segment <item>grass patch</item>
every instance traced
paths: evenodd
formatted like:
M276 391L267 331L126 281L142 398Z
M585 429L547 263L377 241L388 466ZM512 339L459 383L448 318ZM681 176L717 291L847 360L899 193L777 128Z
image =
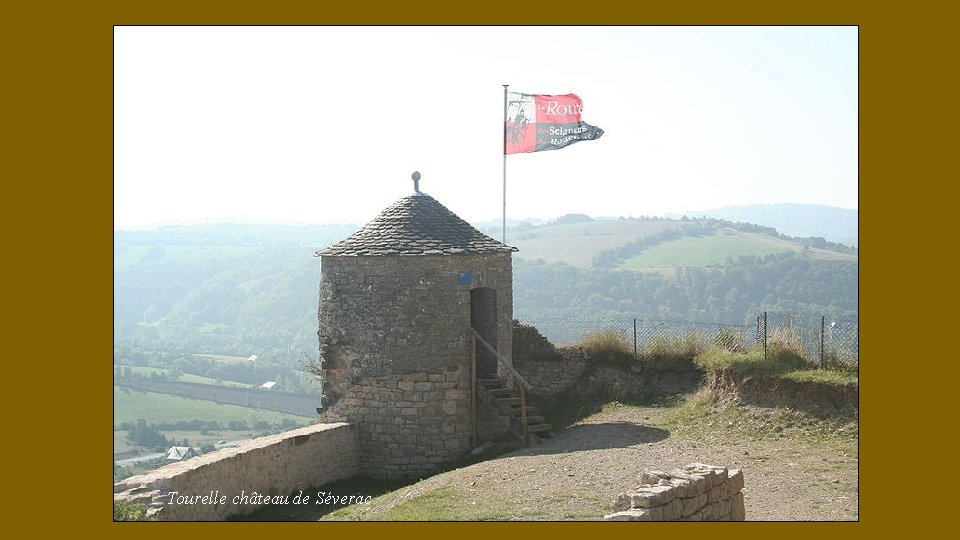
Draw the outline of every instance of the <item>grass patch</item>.
M798 381L840 386L858 383L858 372L856 366L842 365L832 366L828 369L815 369L810 363L805 361L792 342L782 342L770 346L765 360L762 348L757 347L743 352L730 351L720 347L710 347L697 356L695 360L696 365L708 372L728 371L742 380L757 376L767 376L776 377Z
M728 371L743 379L754 376L778 376L790 372L800 370L806 370L811 367L793 350L770 346L765 359L763 348L755 348L742 352L729 351L721 347L714 346L708 348L696 357L695 364L705 371L710 372Z
M379 519L390 521L446 521L462 519L462 509L461 502L452 488L444 488L426 493L412 498L399 504L382 515Z
M858 375L857 371L850 369L831 369L819 370L807 369L788 372L783 374L783 378L794 380L800 382L810 382L822 384L841 386L852 384L858 384Z

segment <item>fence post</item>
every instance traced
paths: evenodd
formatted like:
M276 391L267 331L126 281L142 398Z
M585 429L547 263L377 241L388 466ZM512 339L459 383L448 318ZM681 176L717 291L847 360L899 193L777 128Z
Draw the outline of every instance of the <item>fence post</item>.
M821 369L825 369L824 339L825 321L825 315L821 315L820 338L820 365Z
M634 355L634 359L636 360L638 356L637 337L637 320L635 317L633 320L633 333Z
M767 314L766 310L763 314L763 339L764 357L764 361L767 361L767 320Z

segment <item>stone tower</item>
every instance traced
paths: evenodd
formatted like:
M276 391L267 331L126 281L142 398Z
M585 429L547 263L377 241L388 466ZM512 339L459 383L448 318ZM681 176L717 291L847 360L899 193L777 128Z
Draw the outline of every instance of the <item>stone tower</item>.
M471 447L471 355L475 353L478 378L496 376L498 369L496 357L480 345L472 352L471 327L498 350L509 354L512 342L512 252L517 250L481 233L431 197L415 189L415 194L400 199L353 235L320 252L322 271L320 284L319 335L324 398L320 409L322 421L346 421L359 425L361 474L383 478L410 478L430 472L463 456Z

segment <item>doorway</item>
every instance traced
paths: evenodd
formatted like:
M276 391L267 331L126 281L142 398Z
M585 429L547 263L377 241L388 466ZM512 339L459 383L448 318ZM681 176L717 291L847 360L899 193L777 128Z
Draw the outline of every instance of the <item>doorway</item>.
M471 325L486 342L496 349L498 345L497 330L497 317L496 290L485 287L480 287L471 290ZM495 355L477 340L476 347L476 369L478 378L495 378L497 374L497 360Z

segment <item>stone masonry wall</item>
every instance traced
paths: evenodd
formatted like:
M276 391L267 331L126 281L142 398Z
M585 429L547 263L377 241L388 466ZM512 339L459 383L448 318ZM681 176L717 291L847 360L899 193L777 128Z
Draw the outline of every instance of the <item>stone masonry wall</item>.
M745 519L744 499L742 493L744 483L742 469L729 470L724 467L695 463L668 472L658 471L648 471L641 475L639 484L631 491L621 494L614 503L615 513L603 517L608 521L741 521Z
M365 476L389 479L404 479L434 472L444 464L454 461L470 450L471 427L469 401L470 375L460 368L440 373L419 373L396 375L356 381L348 387L346 397L331 411L324 414L324 420L334 417L358 426L359 456L359 473Z
M320 289L319 332L321 358L328 373L324 393L334 401L343 394L346 385L355 380L410 373L441 373L450 367L470 369L470 290L484 286L496 291L498 348L509 356L512 345L512 266L509 252L477 255L346 257L323 256Z
M640 371L627 368L602 365L592 365L579 347L558 348L553 357L531 360L518 355L513 358L515 367L532 384L534 396L550 398L568 392L581 396L602 395L614 399L683 393L690 392L701 386L702 375L699 371L676 372Z
M512 273L510 252L462 255L322 257L323 270L320 285L319 333L321 360L324 371L324 399L321 416L324 421L344 421L359 426L360 474L381 478L408 478L430 473L470 451L471 289L484 286L496 292L497 347L508 354L512 344Z
M113 499L131 501L148 508L148 517L169 521L222 520L230 516L249 513L264 505L264 496L271 502L278 502L292 493L354 476L359 472L359 456L356 426L338 424L316 424L274 435L256 438L239 445L161 467L144 475L133 476L115 484Z
M558 394L572 388L589 366L580 348L559 348L551 357L532 361L519 353L513 358L515 367L531 385L535 394L539 396L548 397Z

